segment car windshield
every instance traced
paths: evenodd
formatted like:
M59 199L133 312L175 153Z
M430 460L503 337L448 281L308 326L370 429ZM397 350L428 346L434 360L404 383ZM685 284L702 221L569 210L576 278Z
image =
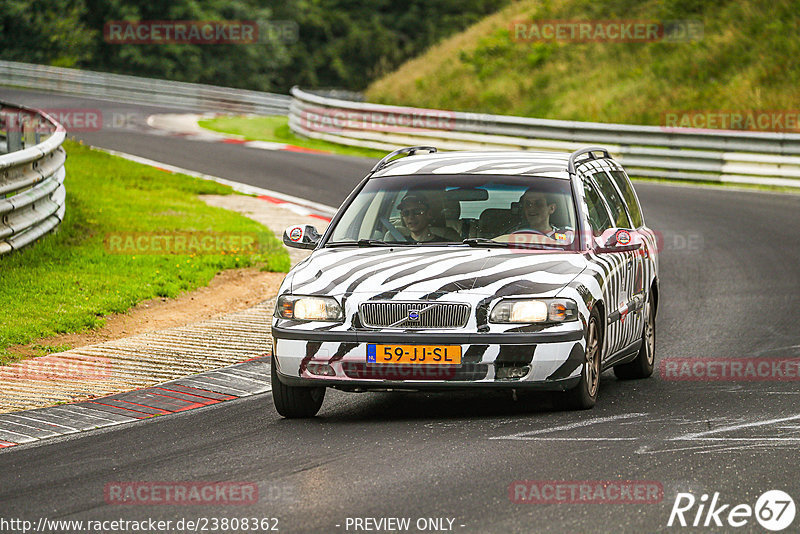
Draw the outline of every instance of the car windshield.
M362 246L448 244L489 245L506 246L516 244L525 244L540 248L565 248L574 244L575 214L570 182L560 178L528 176L445 175L415 175L375 178L369 180L345 210L330 234L326 246Z

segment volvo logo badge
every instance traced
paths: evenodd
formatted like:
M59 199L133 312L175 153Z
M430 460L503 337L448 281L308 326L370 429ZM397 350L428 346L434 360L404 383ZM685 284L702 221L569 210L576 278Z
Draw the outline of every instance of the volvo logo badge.
M420 314L419 310L410 310L408 313L408 320L414 321L418 321L420 316Z

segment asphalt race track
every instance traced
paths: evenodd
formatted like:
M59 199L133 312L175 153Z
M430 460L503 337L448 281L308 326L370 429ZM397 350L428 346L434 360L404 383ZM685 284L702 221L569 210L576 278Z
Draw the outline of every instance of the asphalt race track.
M667 525L677 493L719 495L720 504L753 506L764 491L778 489L800 499L800 389L797 381L676 381L657 375L649 380L622 382L609 371L603 374L598 406L587 412L559 412L547 395L515 400L508 394L452 393L442 394L377 393L360 395L329 391L319 417L305 421L284 420L275 413L269 393L171 416L10 449L0 453L0 516L7 518L97 520L235 517L278 518L280 532L356 532L352 518L412 518L449 518L455 532L659 532L689 530ZM664 234L656 358L800 358L800 195L793 195L636 183L648 225ZM372 162L357 158L276 152L155 135L143 127L76 134L85 142L337 206ZM104 486L119 481L197 481L251 481L259 486L258 503L245 506L125 506L106 504ZM518 480L583 481L620 480L656 481L664 489L660 502L645 504L538 504L510 502L509 485ZM52 108L76 107L126 110L146 114L162 110L0 88L0 99ZM697 528L690 531L767 532L751 517L743 528ZM685 517L694 521L697 505ZM799 517L786 532L798 530Z

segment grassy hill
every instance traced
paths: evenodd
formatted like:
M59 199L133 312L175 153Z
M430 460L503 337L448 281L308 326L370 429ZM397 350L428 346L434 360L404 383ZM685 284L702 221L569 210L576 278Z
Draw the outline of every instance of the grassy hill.
M428 50L425 54L401 66L397 71L371 84L366 93L368 101L425 107L506 114L545 118L660 125L662 112L693 110L797 110L800 106L800 12L796 0L750 0L706 2L699 0L608 0L600 3L590 0L521 0ZM658 42L514 42L509 31L514 20L609 20L613 19L642 19L662 21L685 19L702 20L704 33L701 40L680 43Z

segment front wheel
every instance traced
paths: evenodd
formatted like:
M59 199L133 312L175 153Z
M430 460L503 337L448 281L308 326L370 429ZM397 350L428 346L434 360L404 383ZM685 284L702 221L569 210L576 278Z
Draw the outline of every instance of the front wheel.
M283 384L278 377L274 354L271 361L271 382L273 402L278 413L282 416L288 418L305 418L314 417L320 409L325 395L325 387L303 387L291 386Z
M587 328L585 358L582 366L581 379L577 386L565 393L565 403L567 408L575 410L589 409L595 405L599 388L601 366L602 334L599 315L595 309L591 314Z
M655 336L655 309L648 300L646 307L645 319L646 318L642 336L642 344L640 350L635 359L628 363L618 365L614 367L614 372L617 378L625 380L647 378L653 374L654 368Z

